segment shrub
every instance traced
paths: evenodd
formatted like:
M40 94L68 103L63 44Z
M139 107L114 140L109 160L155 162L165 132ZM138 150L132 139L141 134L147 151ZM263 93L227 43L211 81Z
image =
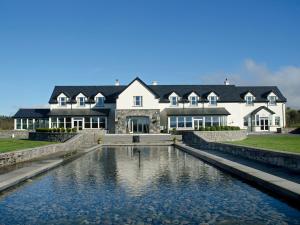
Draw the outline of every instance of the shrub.
M221 131L222 129L222 127L218 126L216 128L217 131Z
M216 127L212 126L214 127L211 127L211 131L216 131L217 130Z
M67 133L71 133L72 131L72 129L71 128L67 128L66 131Z
M61 128L60 131L61 132L63 133L67 130L65 128Z
M77 132L77 128L72 128L72 130L71 128L72 132L76 133Z
M204 131L205 130L204 127L200 127L199 130L200 131Z

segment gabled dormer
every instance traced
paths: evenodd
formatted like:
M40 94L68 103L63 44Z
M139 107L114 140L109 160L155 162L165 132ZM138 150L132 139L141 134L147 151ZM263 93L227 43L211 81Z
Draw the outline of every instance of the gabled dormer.
M255 95L250 91L247 91L244 95L244 99L246 103L246 105L250 105L249 106L253 105L255 99Z
M192 91L188 96L188 99L191 107L193 107L197 106L200 99L198 94L196 92Z
M104 107L105 97L102 93L99 92L98 94L94 96L95 107Z
M174 107L178 106L178 101L179 103L180 98L179 94L175 92L173 92L169 95L168 99L169 97L170 104L173 108Z
M272 105L276 105L276 103L278 99L277 95L272 91L270 91L267 95L268 104L272 106Z
M214 106L218 105L217 104L217 100L219 99L219 96L216 92L212 91L207 95L207 99L209 103L209 105Z
M85 104L87 100L87 96L80 92L76 97L77 106L80 107L85 107Z
M68 100L69 100L68 96L64 93L63 92L57 96L57 102L60 107L66 107L67 105Z

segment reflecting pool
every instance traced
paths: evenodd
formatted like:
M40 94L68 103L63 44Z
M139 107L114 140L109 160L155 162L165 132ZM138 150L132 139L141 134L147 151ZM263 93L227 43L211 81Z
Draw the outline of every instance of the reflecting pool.
M257 224L300 224L300 212L281 201L209 165L198 159L172 147L106 147L83 156L63 166L57 168L11 191L0 196L0 224L154 224Z

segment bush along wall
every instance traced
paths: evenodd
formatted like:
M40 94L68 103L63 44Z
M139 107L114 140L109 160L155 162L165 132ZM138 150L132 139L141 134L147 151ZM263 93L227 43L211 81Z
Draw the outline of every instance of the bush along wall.
M200 126L199 131L223 131L236 130L240 130L240 127L236 126L213 126L211 127L201 127Z
M43 133L76 133L77 131L77 129L75 128L65 128L67 129L63 128L38 128L37 127L36 132Z

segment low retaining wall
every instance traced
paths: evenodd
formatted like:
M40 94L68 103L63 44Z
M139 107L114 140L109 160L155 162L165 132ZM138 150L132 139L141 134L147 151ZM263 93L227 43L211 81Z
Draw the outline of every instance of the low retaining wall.
M203 140L207 142L216 142L235 141L242 140L246 138L247 136L247 131L245 130L235 130L233 131L196 131L184 132L183 137L184 139L188 139L188 141L195 141L192 139L196 138L196 143L199 137Z
M14 138L19 139L28 139L29 132L26 130L0 130L0 138L12 138L13 134L14 136Z
M182 141L182 136L180 135L159 134L140 134L142 135L136 134L107 134L103 136L102 143L105 144L132 144L133 142L133 137L135 136L139 136L139 143L142 144L152 144L150 143L159 144L159 143L163 144L167 142L173 142L174 137L178 141Z
M30 140L41 141L59 142L64 142L70 139L76 135L76 133L53 133L35 132L30 132L29 134L29 138Z
M78 150L85 148L91 147L91 146L96 144L95 136L89 134L83 133L81 133L63 143L55 144L44 146L16 151L11 152L3 153L0 154L0 167L10 166L21 162L32 160L45 156L56 153L62 152L66 152Z
M300 154L294 153L279 152L270 150L250 147L241 146L228 144L213 142L208 142L196 135L191 133L185 137L185 134L183 139L185 143L192 146L196 146L197 148L211 150L215 150L226 153L243 157L249 159L280 167L288 169L293 171L300 172Z

